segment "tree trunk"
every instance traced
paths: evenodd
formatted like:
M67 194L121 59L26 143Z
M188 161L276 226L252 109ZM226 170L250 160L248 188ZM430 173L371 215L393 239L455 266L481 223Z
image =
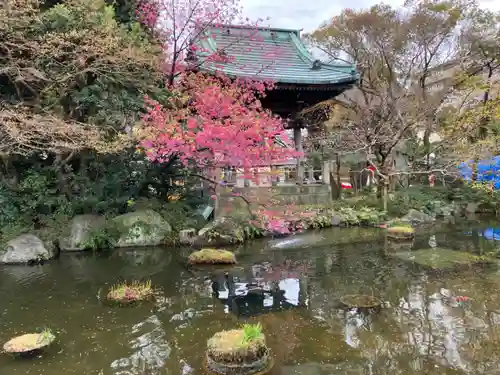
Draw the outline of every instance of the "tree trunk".
M67 157L63 159L63 155L59 153L57 154L54 162L57 179L58 183L58 187L59 191L65 195L70 200L72 195L65 178L64 167L73 157L74 153L72 151Z
M339 154L336 154L336 180L338 189L337 194L337 199L339 199L341 197L342 193L342 189L340 171L340 158Z
M383 208L387 213L388 207L388 193L389 181L388 181L384 179L383 182L383 193L382 191L383 197Z
M477 180L478 171L477 170L478 158L476 157L474 157L472 165L471 181L474 182Z

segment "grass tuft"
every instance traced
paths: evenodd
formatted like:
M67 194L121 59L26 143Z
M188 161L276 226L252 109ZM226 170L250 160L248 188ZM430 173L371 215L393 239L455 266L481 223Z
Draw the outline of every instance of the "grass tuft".
M259 323L255 324L244 324L242 328L243 330L243 343L246 344L257 341L262 340L263 334L262 329L262 325Z
M108 291L107 299L115 301L140 301L145 300L149 298L153 295L153 290L152 285L150 280L145 282L134 281L130 284L126 283L120 283L112 286L109 292Z

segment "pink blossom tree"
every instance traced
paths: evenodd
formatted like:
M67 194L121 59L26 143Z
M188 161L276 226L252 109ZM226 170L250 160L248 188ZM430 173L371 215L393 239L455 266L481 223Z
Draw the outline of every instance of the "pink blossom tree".
M139 4L137 11L138 16L141 22L151 29L164 45L166 57L166 73L168 84L173 85L175 78L192 66L185 63L191 52L195 52L199 45L192 42L214 36L207 31L222 27L223 25L236 24L251 26L256 26L263 22L262 18L254 22L242 16L242 8L237 0L142 0ZM248 29L248 32L242 38L250 40L257 37L255 30ZM204 61L220 60L222 50L211 56L207 56Z
M147 98L147 114L143 117L142 140L140 146L150 160L163 163L177 161L190 170L236 167L244 171L245 178L252 179L252 170L257 167L275 165L287 159L301 156L292 148L283 147L274 142L277 135L287 143L283 120L262 107L260 100L274 86L272 82L244 79L230 79L221 70L212 75L201 72L199 63L189 64L185 59L200 46L192 41L207 37L207 31L215 27L238 22L250 24L250 20L241 18L241 8L237 0L146 0L137 11L140 19L162 39L166 56L166 83L171 88L172 98L166 106ZM283 220L276 220L264 211L259 212L267 228L289 230ZM205 57L201 63L228 62L233 58L222 50ZM255 28L248 28L247 43L258 37Z

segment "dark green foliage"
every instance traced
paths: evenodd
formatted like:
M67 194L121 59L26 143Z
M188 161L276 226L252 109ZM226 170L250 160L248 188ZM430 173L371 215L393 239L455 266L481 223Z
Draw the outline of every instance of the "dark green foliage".
M404 216L412 209L420 211L432 215L430 216L444 214L446 210L446 206L453 204L459 207L464 207L469 203L477 203L482 211L493 213L497 211L500 203L500 193L495 191L490 191L488 187L480 188L467 184L462 184L454 187L446 186L436 186L431 188L427 185L420 185L398 190L394 192L389 193L388 216L392 218L396 218ZM377 198L375 193L371 192L367 192L359 197L334 202L334 207L351 207L355 209L359 209L363 207L370 207L379 209L383 206L381 200Z
M114 8L116 16L115 17L117 21L125 25L129 25L137 21L136 13L137 5L138 1L134 0L105 0L106 3Z
M15 178L18 182L14 184L0 183L0 234L10 234L13 226L17 228L38 229L54 226L54 220L65 222L75 215L89 213L113 216L139 209L151 208L160 213L173 227L176 231L188 226L200 227L199 218L193 214L194 208L202 202L199 191L191 189L195 181L189 181L184 187L173 184L179 173L178 168L154 164L146 161L142 155L131 149L117 155L99 155L92 153L84 153L66 164L62 172L57 172L49 160L32 162L22 159L14 163L11 169L15 171ZM168 198L173 196L182 199L171 203ZM59 224L53 229L62 230Z
M112 216L128 212L147 205L165 216L175 229L181 229L184 224L197 224L192 210L199 202L199 193L173 183L181 172L176 164L160 165L147 161L136 149L137 145L128 138L125 144L120 137L139 122L145 107L145 95L164 103L171 95L164 84L162 47L135 20L135 2L126 0L114 2L76 0L39 2L35 0L7 0L8 6L0 10L0 50L6 58L0 60L0 114L4 115L0 121L2 160L0 167L0 239L5 240L19 233L36 230L39 235L54 239L74 215L91 213ZM89 133L69 132L67 137L77 140L67 145L63 134L54 141L52 125L54 119L68 125L67 129L83 128L87 124L100 131ZM106 228L92 236L90 248L113 247L112 228ZM34 114L48 120L37 127L41 135L23 134L22 121L29 121ZM7 126L14 130L8 133L11 138L3 137L3 131ZM12 139L17 129L21 132L19 139ZM182 201L170 202L170 196L176 196ZM194 186L189 180L185 186Z
M89 237L87 241L81 245L84 249L97 251L100 250L108 250L114 248L119 238L120 234L120 230L114 222L109 219L104 226L100 228L94 230L89 233Z

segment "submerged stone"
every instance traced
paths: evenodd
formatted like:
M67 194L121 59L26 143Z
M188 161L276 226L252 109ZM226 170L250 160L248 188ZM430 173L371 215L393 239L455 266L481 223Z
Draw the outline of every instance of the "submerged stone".
M467 252L455 251L450 249L438 248L433 249L425 249L413 251L392 253L390 256L400 259L404 261L408 261L435 270L447 270L462 266L469 266L492 263L492 259L482 256L478 256Z
M217 249L205 248L189 255L188 260L188 264L194 265L195 264L236 264L236 259L235 254L227 250Z
M340 298L342 304L349 308L365 308L369 309L382 307L382 301L378 298L374 296L366 295L360 295L356 294L354 295L346 295Z

